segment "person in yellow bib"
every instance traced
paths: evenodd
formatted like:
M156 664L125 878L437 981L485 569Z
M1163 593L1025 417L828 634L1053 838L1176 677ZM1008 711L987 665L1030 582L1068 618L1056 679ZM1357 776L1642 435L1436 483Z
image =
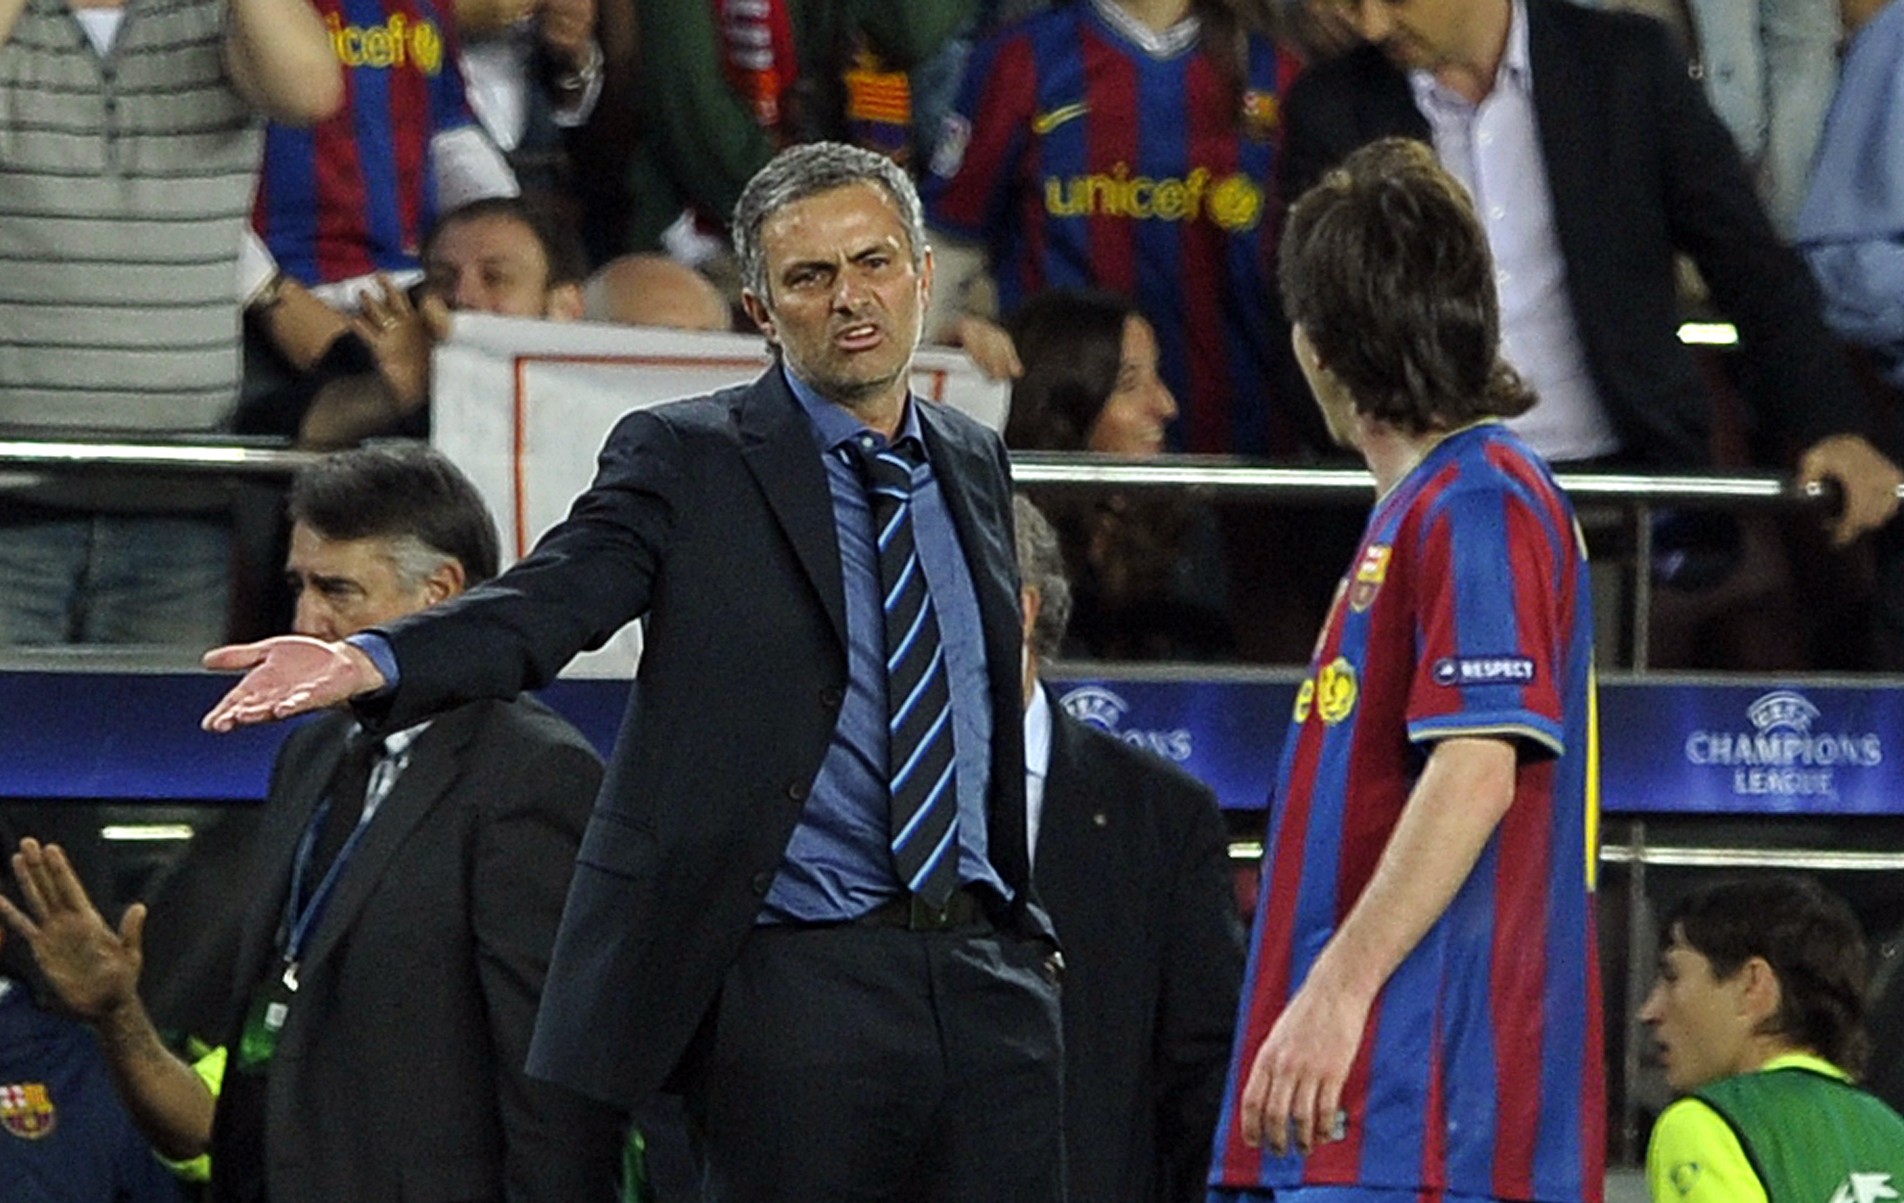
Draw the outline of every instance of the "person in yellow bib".
M1648 1144L1647 1177L1653 1203L1861 1203L1898 1198L1904 1187L1904 1117L1854 1084L1866 1052L1867 956L1859 925L1845 903L1805 878L1766 876L1714 885L1695 892L1673 910L1663 926L1659 976L1639 1016L1656 1038L1669 1085L1683 1094L1660 1115Z

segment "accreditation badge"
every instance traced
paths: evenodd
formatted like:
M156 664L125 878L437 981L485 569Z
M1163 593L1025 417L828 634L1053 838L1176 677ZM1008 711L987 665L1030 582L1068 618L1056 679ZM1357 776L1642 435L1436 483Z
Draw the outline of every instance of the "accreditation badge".
M235 1059L236 1070L246 1073L262 1073L274 1055L280 1034L288 1017L295 990L295 976L288 971L282 977L268 979L253 988Z

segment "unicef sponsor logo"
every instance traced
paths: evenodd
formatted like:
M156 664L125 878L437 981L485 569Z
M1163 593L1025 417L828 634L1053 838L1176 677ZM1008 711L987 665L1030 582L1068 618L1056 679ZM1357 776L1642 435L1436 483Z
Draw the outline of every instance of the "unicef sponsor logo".
M1685 739L1684 752L1688 764L1732 768L1734 795L1836 798L1838 771L1848 768L1875 768L1885 759L1881 734L1827 729L1822 711L1804 695L1794 690L1776 690L1758 698L1745 708L1747 730L1695 730Z
M1187 761L1192 756L1193 742L1191 733L1187 728L1161 729L1123 729L1122 723L1132 708L1120 695L1103 686L1087 685L1071 690L1060 697L1060 706L1074 718L1111 734L1126 743L1179 763Z

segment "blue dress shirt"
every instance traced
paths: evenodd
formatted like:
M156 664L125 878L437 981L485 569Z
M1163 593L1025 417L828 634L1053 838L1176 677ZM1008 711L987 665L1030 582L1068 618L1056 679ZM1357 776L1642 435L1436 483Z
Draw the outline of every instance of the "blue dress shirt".
M831 742L762 912L763 921L835 922L854 918L903 893L890 853L884 625L871 509L850 442L866 439L887 442L844 408L822 398L790 371L786 379L810 420L826 472L838 540L845 593L849 684ZM915 540L940 627L952 707L958 803L961 883L984 883L1004 898L1011 894L987 859L986 820L992 724L982 625L972 576L922 437L914 400L909 398L899 437L916 439L927 461L914 472L913 517Z

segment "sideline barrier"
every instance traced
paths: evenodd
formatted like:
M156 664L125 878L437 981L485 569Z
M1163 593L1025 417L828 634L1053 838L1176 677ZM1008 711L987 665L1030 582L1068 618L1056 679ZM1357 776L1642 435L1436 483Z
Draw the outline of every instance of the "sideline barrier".
M1825 818L1904 815L1904 693L1892 682L1836 679L1770 683L1622 675L1601 681L1602 809L1610 815L1649 816L1751 815ZM22 652L0 660L0 705L10 754L0 758L0 799L185 799L238 803L261 798L283 729L266 727L218 737L198 731L197 721L233 679L132 657L40 656ZM1066 665L1053 678L1060 698L1071 714L1177 763L1212 787L1226 811L1263 810L1300 677L1292 670L1138 673L1101 665ZM630 688L624 680L572 679L555 682L540 695L570 719L604 754L618 731Z

